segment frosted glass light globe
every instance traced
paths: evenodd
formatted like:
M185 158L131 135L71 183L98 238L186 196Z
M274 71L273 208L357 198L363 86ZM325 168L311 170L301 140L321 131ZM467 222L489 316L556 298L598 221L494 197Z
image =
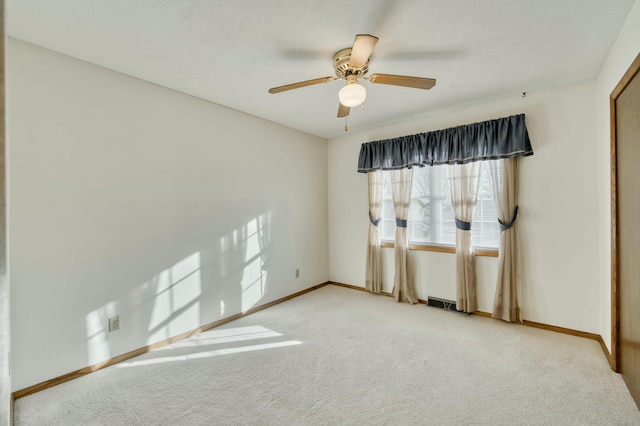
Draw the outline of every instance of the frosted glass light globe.
M341 89L338 94L339 100L342 105L349 107L353 107L357 106L361 104L365 101L366 95L366 88L356 83L352 83L348 84Z

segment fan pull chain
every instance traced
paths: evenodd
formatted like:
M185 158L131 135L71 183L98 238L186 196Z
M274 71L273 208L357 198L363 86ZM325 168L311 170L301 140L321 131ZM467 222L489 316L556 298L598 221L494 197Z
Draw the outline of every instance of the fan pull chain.
M364 112L365 108L365 104L363 103L361 106L361 110L363 110Z
M346 116L345 119L345 125L344 130L347 131L348 131L348 120Z

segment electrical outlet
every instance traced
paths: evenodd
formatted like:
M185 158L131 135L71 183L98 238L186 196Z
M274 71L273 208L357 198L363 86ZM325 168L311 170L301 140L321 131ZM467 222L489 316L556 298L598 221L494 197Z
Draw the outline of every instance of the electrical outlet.
M296 269L295 272L295 277L298 278L299 278L300 274L300 270L298 269Z
M109 318L108 323L109 332L111 332L119 330L119 317L117 314L116 316Z

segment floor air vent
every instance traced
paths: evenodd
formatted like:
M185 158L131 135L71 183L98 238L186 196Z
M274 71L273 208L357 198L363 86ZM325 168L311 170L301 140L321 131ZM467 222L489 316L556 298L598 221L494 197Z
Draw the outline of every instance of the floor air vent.
M456 302L451 300L433 297L427 297L427 305L430 306L435 307L454 312L459 312L456 308Z

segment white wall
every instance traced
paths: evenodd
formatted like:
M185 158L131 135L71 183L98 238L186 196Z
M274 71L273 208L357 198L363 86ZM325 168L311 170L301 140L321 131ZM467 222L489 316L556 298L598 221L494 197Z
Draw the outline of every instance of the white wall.
M327 203L327 141L15 40L10 40L8 52L8 85L10 192L10 241L12 292L12 340L13 390L18 390L201 326L328 280ZM107 334L107 317L119 314L121 330ZM268 233L256 234L257 222L266 220ZM300 269L300 278L295 279L295 269Z
M329 141L329 259L331 280L364 287L364 277L368 216L366 175L356 173L359 148L365 142L429 131L521 113L526 113L526 121L535 155L521 160L519 223L523 257L523 317L528 320L595 333L600 332L598 289L598 177L595 171L598 163L595 132L595 81L564 88L514 97L495 102L448 110L380 128L352 133ZM431 296L455 298L455 258L453 254L415 251L411 253L417 268L417 293L420 298ZM478 257L478 275L479 311L492 312L497 263L497 258ZM392 249L384 249L385 289L391 289L393 277Z
M640 1L636 1L598 76L596 93L598 150L597 155L598 186L599 224L598 230L599 244L599 295L601 316L600 321L600 333L611 352L611 218L610 139L610 115L609 98L611 93L640 51Z
M6 199L6 123L5 92L6 36L3 29L0 33L0 55L3 55L0 59L0 101L2 105L0 109L0 128L2 133L0 137L0 254L0 425L9 425L11 418L11 394L10 359L10 289L7 272L7 241L6 210L7 206ZM4 21L4 2L0 0L0 19Z

